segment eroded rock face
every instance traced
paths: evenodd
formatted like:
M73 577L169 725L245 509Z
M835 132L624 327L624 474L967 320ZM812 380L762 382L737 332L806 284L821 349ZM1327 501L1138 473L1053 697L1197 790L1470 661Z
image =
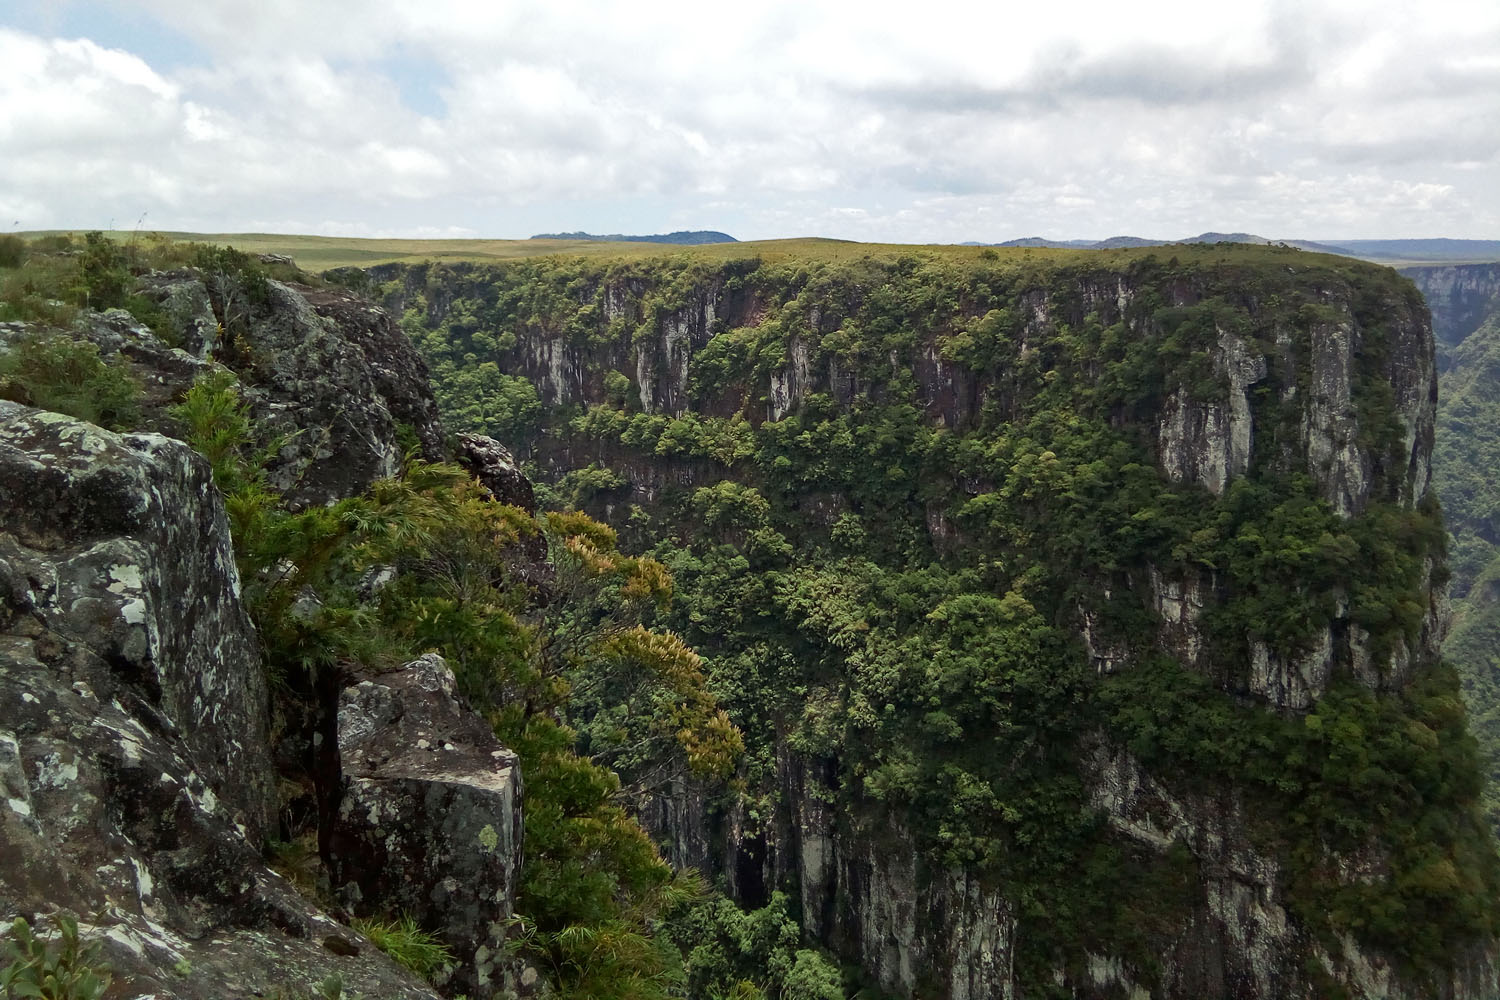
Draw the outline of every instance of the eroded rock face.
M236 995L306 994L330 973L341 974L349 990L413 1000L434 996L347 928L324 915L263 864L259 847L274 830L275 801L269 748L266 691L256 638L241 605L225 515L204 460L181 443L151 434L118 435L70 418L0 401L0 740L0 917L36 919L62 908L78 915L85 937L102 938L118 996L219 1000L231 985Z
M396 424L407 423L433 458L441 453L442 435L427 381L425 365L382 310L343 292L315 290L270 281L266 304L258 309L236 356L225 359L251 387L249 396L259 426L268 436L285 435L285 442L270 470L269 482L295 504L324 504L362 492L369 484L398 471L402 452Z
M206 360L219 345L220 326L208 289L193 270L184 269L175 271L154 273L141 278L139 293L155 302L166 316L171 333L179 347L195 357Z
M521 779L516 756L497 742L486 723L458 702L453 674L441 657L431 653L396 671L345 688L338 706L338 751L345 789L325 845L335 888L356 912L384 915L405 912L443 940L458 958L458 966L444 971L445 986L478 999L521 986L521 975L504 953L507 920L513 915L521 854Z
M250 300L233 279L215 278L210 287L195 270L180 270L143 277L141 290L167 313L167 342L122 310L83 314L68 334L95 343L106 362L124 365L144 387L145 428L169 434L181 433L166 411L217 363L234 370L260 431L269 439L282 436L285 442L273 461L268 481L294 504L324 504L363 492L373 481L397 473L404 449L398 426L410 428L423 455L433 461L447 456L444 434L423 360L384 310L348 292L268 281L264 302ZM0 324L0 347L10 340L45 332L28 324Z
M13 607L69 643L88 650L110 665L114 678L159 717L158 725L168 733L193 734L184 746L187 755L247 836L263 838L275 813L267 742L266 692L255 633L238 599L239 584L225 516L205 460L181 443L155 435L115 435L81 421L0 401L0 509L5 510L5 533L0 541Z
M1431 310L1434 332L1438 341L1440 357L1444 348L1450 348L1460 343L1480 326L1488 316L1500 309L1500 264L1484 264L1427 266L1401 269L1400 273L1415 282Z
M1227 385L1227 396L1221 400L1197 400L1185 389L1178 389L1169 399L1159 425L1158 436L1162 467L1173 481L1197 481L1217 495L1222 494L1230 479L1244 474L1250 467L1253 426L1249 396L1250 389L1268 375L1267 359L1250 351L1241 338L1220 330L1214 368Z
M385 311L348 292L267 281L263 302L251 297L231 278L217 277L207 284L197 271L181 270L142 278L142 291L165 311L175 348L168 345L121 310L83 316L74 333L99 344L102 356L123 358L146 387L148 424L171 434L173 427L162 411L184 393L213 360L236 372L260 430L268 436L286 438L270 469L270 483L296 504L323 504L360 493L374 481L398 471L403 447L398 426L410 428L424 456L435 460L445 455L444 435L424 363Z

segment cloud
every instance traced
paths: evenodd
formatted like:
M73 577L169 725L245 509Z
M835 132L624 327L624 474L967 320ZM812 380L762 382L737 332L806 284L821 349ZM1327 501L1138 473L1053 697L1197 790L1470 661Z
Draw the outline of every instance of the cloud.
M37 21L0 31L0 189L28 228L99 225L145 212L159 226L229 232L260 226L377 235L469 230L500 236L577 227L613 231L719 227L746 237L812 234L886 240L941 241L1022 236L1183 235L1205 229L1244 229L1274 236L1445 235L1494 237L1500 220L1500 15L1492 4L1437 0L1418 9L1399 2L1268 3L1209 9L1200 3L997 5L980 11L960 2L771 4L732 10L678 2L631 6L563 0L544 5L382 0L264 0L252 9L226 0L144 0L128 8L134 21L153 18L185 43L180 59L161 58L92 3L70 3L66 26L85 37L49 35Z

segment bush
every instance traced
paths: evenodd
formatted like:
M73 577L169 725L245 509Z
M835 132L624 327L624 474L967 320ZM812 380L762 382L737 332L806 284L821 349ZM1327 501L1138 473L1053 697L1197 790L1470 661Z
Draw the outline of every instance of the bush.
M0 268L19 268L26 257L26 244L20 237L13 235L0 236Z
M141 386L124 371L106 364L100 357L94 344L59 335L29 338L13 345L0 358L0 397L38 408L66 414L114 430L126 430L136 425L141 417Z
M52 918L60 937L56 950L35 936L28 922L18 917L11 926L11 933L0 952L0 961L9 960L0 971L0 997L11 998L35 997L44 1000L98 1000L110 985L111 975L107 966L97 964L100 946L97 942L85 946L81 945L76 920L61 914Z

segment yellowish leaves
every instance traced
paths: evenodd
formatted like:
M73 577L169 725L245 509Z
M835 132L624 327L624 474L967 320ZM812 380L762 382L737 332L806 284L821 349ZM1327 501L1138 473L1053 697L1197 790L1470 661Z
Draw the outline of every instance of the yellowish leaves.
M677 740L685 752L690 770L699 776L725 778L732 774L744 750L743 736L722 709L702 714L691 711L687 705L680 710L679 716L684 723L677 733Z
M562 512L550 511L545 514L547 531L552 534L567 540L577 539L581 544L585 544L598 551L606 553L616 551L617 539L615 530L581 512L572 511Z
M626 577L622 592L623 597L632 600L652 600L659 604L664 604L670 601L673 591L673 583L669 573L665 566L653 559L645 558L628 559L625 567Z
M652 673L676 693L683 694L703 686L704 678L699 656L678 637L671 632L657 633L638 625L611 637L603 643L601 651L606 655L632 661Z
M677 636L669 632L654 632L642 626L636 626L611 637L602 644L601 652L608 656L632 663L650 673L679 699L671 714L676 740L685 753L690 770L701 776L729 777L744 751L744 738L707 689L700 657Z

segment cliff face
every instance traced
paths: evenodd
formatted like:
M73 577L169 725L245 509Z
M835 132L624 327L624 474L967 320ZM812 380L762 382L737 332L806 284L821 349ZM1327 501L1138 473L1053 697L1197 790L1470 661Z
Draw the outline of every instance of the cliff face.
M251 620L222 496L205 459L183 442L159 433L113 433L82 420L0 399L0 820L0 917L24 917L45 934L51 913L72 913L115 977L112 995L191 999L242 995L307 995L333 975L350 995L433 999L437 994L347 924L349 913L411 913L451 948L457 960L434 973L476 999L517 987L515 964L501 946L517 893L522 792L515 759L455 694L452 673L433 655L370 682L356 663L323 678L305 719L273 716L261 638ZM418 444L441 449L442 432L420 360L383 312L351 296L269 281L249 308L238 286L188 271L152 276L147 290L164 304L173 347L121 310L83 314L69 331L12 323L0 326L0 354L35 343L90 343L108 366L128 372L142 387L141 423L178 435L182 431L168 409L221 355L235 361L256 415L288 436L271 469L297 503L318 503L358 493L399 465L398 421L410 426ZM341 906L299 891L262 856L268 844L286 836L288 817L316 797L324 808ZM300 756L318 772L296 776L321 785L319 796L288 795L287 759ZM403 740L373 730L407 716Z
M543 265L375 270L390 304L424 343L450 404L462 388L442 384L445 360L468 352L527 382L550 415L548 429L513 441L579 501L612 516L645 544L665 533L679 549L680 627L710 661L745 730L759 739L748 798L728 801L684 784L639 805L674 861L720 872L736 895L752 904L777 887L800 899L804 930L852 960L881 988L905 996L1237 997L1491 995L1491 929L1462 933L1422 957L1401 953L1400 931L1342 908L1392 905L1413 919L1429 905L1403 894L1423 836L1352 818L1369 804L1322 732L1421 726L1441 747L1459 747L1463 723L1422 714L1449 680L1435 665L1445 626L1440 528L1429 497L1437 383L1431 325L1416 289L1376 268L1261 248L1164 261L1146 252L1048 265L992 256L830 263L679 260L653 266ZM1365 747L1365 762L1466 832L1443 848L1458 884L1477 886L1493 873L1493 848L1473 820L1474 788L1438 792L1406 771L1414 760ZM922 597L919 587L962 590L956 597Z
M115 980L130 996L218 997L227 982L246 989L309 986L337 971L350 987L410 998L433 995L375 954L372 946L312 905L262 862L261 843L277 831L266 690L256 634L242 608L224 512L203 460L180 442L154 435L118 436L79 421L0 401L0 499L5 515L0 568L5 580L0 685L8 709L0 734L0 766L7 804L0 822L0 908L32 918L61 909L80 914L85 935L102 937Z
M1481 326L1490 317L1500 311L1500 264L1477 264L1469 265L1431 266L1404 268L1400 273L1413 281L1421 292L1431 311L1433 328L1439 345L1440 356L1446 358L1448 352Z
M1483 268L1428 269L1412 274L1420 284L1458 285L1466 279L1477 307L1452 334L1455 344L1447 351L1447 365L1441 377L1438 442L1434 455L1434 486L1442 500L1448 530L1453 624L1443 653L1460 670L1475 730L1490 778L1485 807L1492 825L1500 829L1500 687L1497 682L1500 659L1500 490L1496 489L1495 469L1500 466L1500 306L1500 265Z

